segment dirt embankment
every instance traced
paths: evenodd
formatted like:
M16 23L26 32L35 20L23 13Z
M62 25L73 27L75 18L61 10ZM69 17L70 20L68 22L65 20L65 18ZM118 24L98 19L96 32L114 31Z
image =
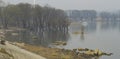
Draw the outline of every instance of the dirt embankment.
M0 44L0 59L47 59L41 56L30 52L20 48L7 42L6 41L6 45L4 45Z

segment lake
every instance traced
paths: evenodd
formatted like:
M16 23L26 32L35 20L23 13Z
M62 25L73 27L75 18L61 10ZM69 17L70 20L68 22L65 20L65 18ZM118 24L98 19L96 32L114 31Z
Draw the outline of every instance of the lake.
M85 48L95 49L99 49L106 52L110 52L114 54L113 55L109 57L107 56L103 56L97 59L119 59L120 57L120 46L119 48L120 42L120 22L88 22L87 26L84 26L84 34L74 34L72 33L76 31L78 32L82 31L81 30L80 24L79 23L73 24L70 28L70 39L66 42L68 43L66 47L65 45L65 48L69 48L69 49L82 47Z
M77 22L72 23L69 28L69 31L68 32L54 31L46 31L37 33L35 32L25 30L27 31L13 31L15 32L14 33L18 33L18 35L14 35L10 34L13 33L13 32L8 32L6 35L6 39L10 41L24 42L30 44L36 45L38 46L40 45L49 47L51 44L52 43L56 41L63 41L67 42L67 45L65 46L59 47L62 48L70 49L79 48L84 48L95 49L99 49L105 52L112 53L114 54L111 56L104 56L97 58L100 59L119 59L120 57L120 46L119 48L120 42L120 22L116 21L97 21L99 22L93 21L95 22L86 22L86 24L85 25L81 25L81 23Z

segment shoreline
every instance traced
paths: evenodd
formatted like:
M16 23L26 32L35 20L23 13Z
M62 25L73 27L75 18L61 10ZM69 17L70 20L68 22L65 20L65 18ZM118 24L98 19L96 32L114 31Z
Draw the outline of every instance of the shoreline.
M37 46L26 44L23 46L24 45L20 46L20 47L24 49L37 54L47 58L48 59L89 59L87 58L92 59L99 58L104 55L105 56L110 56L113 54L111 53L107 53L103 52L98 49L93 50L91 49L86 48L84 49L85 48L80 48L71 50L67 49L51 48L49 47Z
M36 54L28 51L26 50L11 44L10 44L7 40L6 45L4 45L0 44L0 59L46 59L46 58Z
M98 49L97 50L93 50L85 48L86 49L80 48L78 49L79 51L78 53L77 49L70 50L69 49L65 49L53 48L40 46L36 46L28 44L15 42L9 42L7 41L5 45L0 44L0 59L86 59L90 58L89 59L99 58L103 55L110 56L113 54L108 54L103 52Z

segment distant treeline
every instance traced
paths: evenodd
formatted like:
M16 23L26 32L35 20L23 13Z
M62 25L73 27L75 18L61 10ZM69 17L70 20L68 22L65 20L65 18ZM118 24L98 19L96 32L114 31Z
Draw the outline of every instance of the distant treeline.
M63 31L67 31L68 29L69 23L68 18L64 11L59 9L57 9L47 6L42 7L39 5L33 5L26 3L19 3L21 4L12 5L14 4L9 4L6 6L1 6L0 9L0 26L4 27L2 28L14 27L25 28L30 30L41 31L58 31L56 30Z
M115 20L120 19L120 12L97 12L94 10L70 10L66 11L66 12L68 16L72 21L77 21L86 20L90 21L88 20L93 21L97 18L101 18L103 20Z
M93 10L68 10L70 11L66 11L68 15L69 18L73 20L77 20L90 19L91 20L96 18L97 16L97 12Z

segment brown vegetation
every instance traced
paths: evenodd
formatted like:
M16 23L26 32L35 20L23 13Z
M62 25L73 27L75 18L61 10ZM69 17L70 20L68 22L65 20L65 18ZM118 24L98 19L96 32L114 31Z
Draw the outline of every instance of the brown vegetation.
M65 49L51 48L39 46L40 47L36 46L25 44L25 46L20 46L23 48L27 50L35 53L45 57L49 59L89 59L87 58L91 59L94 58L98 58L103 55L108 55L108 54L103 52L98 49L94 50L86 49L88 48L82 49L84 48L79 49L81 48L77 49L70 50L66 49ZM111 55L110 53L109 55ZM80 50L82 51L79 51Z

